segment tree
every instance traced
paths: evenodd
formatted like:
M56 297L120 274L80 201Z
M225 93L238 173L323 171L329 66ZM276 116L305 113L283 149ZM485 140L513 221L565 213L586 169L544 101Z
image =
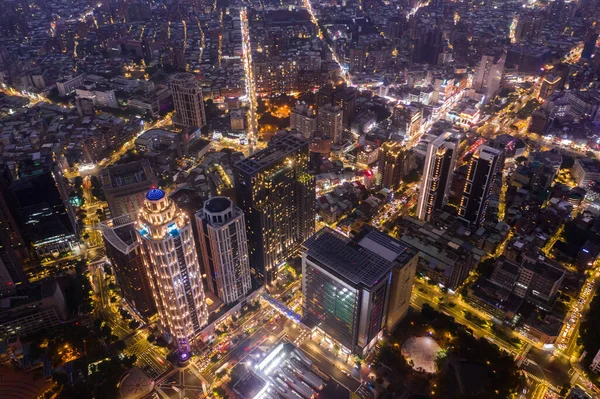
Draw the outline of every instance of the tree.
M138 328L139 326L139 324L137 320L131 320L129 323L129 328L133 330Z
M212 361L210 362L217 362L219 358L218 354L215 353L215 354L211 356L210 360Z
M526 162L527 160L527 158L523 156L520 156L515 159L516 162L522 164Z
M147 341L151 343L152 343L156 340L156 336L154 334L150 334L149 336L148 334Z
M488 258L483 261L479 263L477 269L480 274L485 277L491 277L495 263L495 258Z
M115 347L118 351L122 351L126 349L126 343L122 340L117 340L114 344Z

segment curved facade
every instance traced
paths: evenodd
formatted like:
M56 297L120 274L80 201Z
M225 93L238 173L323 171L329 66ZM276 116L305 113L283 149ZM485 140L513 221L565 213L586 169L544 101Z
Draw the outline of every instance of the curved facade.
M136 231L144 252L144 260L163 329L171 339L175 340L180 350L190 352L190 341L208 321L208 315L200 269L193 237L192 226L189 219L168 197L164 191L154 188L148 192L137 222Z

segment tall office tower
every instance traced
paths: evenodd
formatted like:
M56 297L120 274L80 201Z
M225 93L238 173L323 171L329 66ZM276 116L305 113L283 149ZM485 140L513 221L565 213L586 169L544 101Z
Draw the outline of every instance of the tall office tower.
M295 129L302 134L305 139L310 139L313 132L317 131L317 117L307 104L303 102L298 102L290 114L290 125L291 129Z
M149 278L161 325L166 336L176 342L180 351L189 352L191 348L190 342L208 321L208 314L200 267L193 236L192 225L187 215L180 211L172 200L168 198L165 192L159 189L152 189L147 193L144 208L140 211L136 229L138 238L141 242L144 256L144 262Z
M485 100L486 102L494 98L500 87L502 76L504 72L504 68L505 60L504 56L498 59L491 55L483 55L479 64L476 76L473 81L473 88L477 91L485 95Z
M419 196L417 211L417 217L421 220L429 221L434 211L443 207L447 202L451 180L452 172L453 174L456 158L456 142L452 140L451 133L444 133L436 139L429 143L426 156Z
M362 356L372 348L386 329L392 330L406 314L409 308L411 291L418 259L417 253L410 247L374 229L363 230L352 240L332 229L325 227L304 242L302 254L302 280L303 310L305 321L314 325L325 334L353 353Z
M208 289L213 292L227 304L233 303L245 298L251 287L251 283L245 220L242 210L234 206L231 200L225 197L214 197L205 202L204 207L196 215L203 271L208 281Z
M397 190L401 182L402 178L406 176L415 166L415 160L414 153L406 148L402 143L389 141L391 142L385 142L380 148L378 169L381 181L381 186L392 190Z
M477 152L471 159L461 199L459 205L458 215L460 219L472 225L477 226L484 220L490 196L491 189L493 185L499 166L499 162L502 156L502 151L485 145L479 148Z
M53 165L21 163L18 169L17 175L7 188L5 199L12 214L16 220L25 243L41 258L58 254L67 254L79 246L77 225L67 192L61 170Z
M148 160L142 160L105 168L102 172L101 178L103 189L112 217L117 217L123 215L136 213L143 207L146 193L152 188L157 186L158 181L152 169Z
M176 112L172 123L179 128L183 128L187 127L194 128L203 128L206 124L206 118L202 90L198 83L198 81L194 75L190 73L177 73L170 79L170 84L174 106Z
M343 115L342 110L339 106L326 105L319 108L317 129L331 138L333 144L337 145L341 144L343 135Z
M107 256L110 260L117 284L120 288L123 296L138 312L141 316L147 319L156 313L156 307L152 293L148 274L144 265L144 259L141 246L136 234L135 225L137 214L121 215L121 216L102 222L99 226L103 236Z
M244 212L246 220L249 248L250 265L254 270L256 279L269 285L276 281L277 267L295 253L302 242L314 233L315 225L315 178L308 173L309 150L307 141L289 135L280 139L272 141L268 147L235 164L234 172L237 203Z

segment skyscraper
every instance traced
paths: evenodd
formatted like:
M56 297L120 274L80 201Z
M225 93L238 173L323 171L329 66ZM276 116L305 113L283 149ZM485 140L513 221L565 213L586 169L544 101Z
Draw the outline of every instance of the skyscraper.
M477 91L485 95L485 100L486 102L494 98L500 87L502 76L504 72L505 59L504 56L498 59L491 55L483 55L480 62L478 69L473 81L473 88Z
M137 213L143 206L146 193L158 184L158 180L154 174L148 160L142 160L105 168L102 173L101 178L103 189L112 217L116 217L128 214Z
M247 295L251 288L251 283L245 220L242 210L234 206L231 200L225 197L214 197L205 202L204 207L196 215L203 272L206 276L208 283L208 289L213 292L227 304L242 300Z
M190 73L177 73L171 78L170 83L175 111L176 111L173 122L176 127L183 128L187 127L196 128L203 128L206 124L206 118L202 90L195 76Z
M343 116L342 109L337 106L333 106L328 104L319 108L318 117L317 129L331 138L333 144L338 145L342 143L343 129Z
M103 236L107 255L110 260L116 279L117 284L120 288L124 298L135 308L142 317L149 318L157 312L151 288L148 274L144 265L144 259L140 243L136 235L135 225L137 214L124 215L102 222L99 226Z
M176 342L179 350L189 352L191 349L190 342L207 322L208 315L200 267L195 246L191 223L187 215L180 211L174 203L167 196L165 192L159 189L152 189L147 194L143 209L139 213L136 229L139 241L141 241L145 265L160 319L161 326L165 335Z
M393 329L408 311L413 282L418 258L416 252L410 247L375 229L364 229L352 240L332 229L325 227L303 243L302 260L302 277L303 311L306 322L315 326L342 346L361 357L374 346L385 328Z
M380 148L378 169L381 181L381 186L395 191L399 186L403 177L405 177L414 167L415 162L413 153L402 144L398 142L389 141L384 143Z
M249 248L250 265L254 269L257 280L270 284L275 281L278 266L295 253L301 243L315 232L315 177L308 173L308 142L289 135L272 141L268 147L235 164L234 171L237 203L244 212L246 220Z
M458 215L460 219L473 225L478 226L484 219L488 204L491 190L496 174L502 151L485 145L480 147L471 159L463 192L459 205Z
M441 208L446 204L452 175L454 169L456 158L456 144L451 138L451 133L445 133L440 136L428 144L417 209L417 217L421 220L429 221L434 211Z

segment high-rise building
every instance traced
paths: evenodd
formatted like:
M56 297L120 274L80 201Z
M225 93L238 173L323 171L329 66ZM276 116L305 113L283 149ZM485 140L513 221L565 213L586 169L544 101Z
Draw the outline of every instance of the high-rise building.
M318 130L330 137L334 145L338 145L341 144L343 135L343 115L342 110L339 106L326 105L319 108L318 118L318 122L317 126Z
M503 57L497 59L491 55L483 55L482 57L473 81L473 88L480 93L484 94L486 102L494 98L500 87L502 77L504 70L505 58Z
M542 83L540 87L539 97L545 99L549 97L554 91L558 89L561 83L562 79L560 75L555 74L551 74L546 76L542 79Z
M214 197L205 202L204 207L196 215L203 271L208 282L208 289L213 292L227 304L243 300L251 289L251 282L245 219L242 210L234 206L231 200L225 197Z
M343 119L343 124L344 128L349 129L354 118L356 110L356 99L357 93L356 88L342 86L338 87L334 87L330 85L324 85L317 93L316 99L317 109L317 115L322 107L329 104L340 107L342 109Z
M28 165L22 164L17 177L7 189L6 198L10 208L18 223L19 229L25 241L39 257L43 257L68 253L78 247L78 232L74 213L70 204L63 176L60 168L48 165Z
M303 137L308 140L311 138L312 133L317 130L317 118L314 113L306 103L302 102L303 103L297 103L295 107L290 114L290 125L291 129L295 129L302 134Z
M190 73L177 73L171 78L170 83L174 106L176 112L172 123L179 128L191 127L189 128L203 128L206 124L206 118L202 90L195 76Z
M429 221L433 212L437 209L441 209L447 202L452 173L453 173L456 159L456 142L452 140L451 133L445 133L428 144L417 208L417 217L421 220Z
M471 159L461 199L459 204L458 215L460 219L472 225L477 226L484 220L489 201L491 190L495 180L496 174L498 171L503 151L484 145L477 150Z
M381 181L381 186L395 191L399 186L403 177L407 176L409 172L413 170L416 165L414 153L406 148L402 143L389 141L384 143L380 148L379 155L379 162L378 169Z
M519 42L524 41L528 41L537 38L540 34L542 30L543 26L543 19L541 15L537 15L532 13L533 14L525 14L519 16L517 25L515 31L515 40Z
M385 234L373 229L364 229L352 240L332 229L325 227L304 242L302 254L302 281L303 307L305 322L316 327L342 346L355 354L362 356L374 346L385 329L392 330L408 311L412 286L418 258L414 250Z
M140 212L136 227L137 234L142 246L145 267L148 273L149 279L163 332L168 339L175 341L180 351L189 352L191 348L191 341L208 321L208 314L200 267L194 240L191 221L161 189L152 189L147 194L144 206Z
M123 296L137 311L143 318L148 318L156 314L156 307L149 280L149 275L144 264L144 259L140 241L137 239L135 225L137 214L124 215L102 222L99 226L103 236L107 255L110 260L117 284L120 288Z
M422 123L422 112L420 108L410 105L399 105L394 108L392 116L392 121L393 125L399 128L404 134L406 138L412 138L419 133Z
M277 267L295 253L302 242L314 233L315 225L315 179L308 171L309 153L308 142L289 135L280 139L272 140L268 147L235 164L234 171L237 204L244 212L246 220L249 246L250 265L254 269L257 280L270 284L276 280Z
M136 213L143 207L146 193L152 188L157 186L158 181L152 170L151 166L148 160L142 160L105 168L102 172L101 178L103 189L112 217L117 217L123 215Z

